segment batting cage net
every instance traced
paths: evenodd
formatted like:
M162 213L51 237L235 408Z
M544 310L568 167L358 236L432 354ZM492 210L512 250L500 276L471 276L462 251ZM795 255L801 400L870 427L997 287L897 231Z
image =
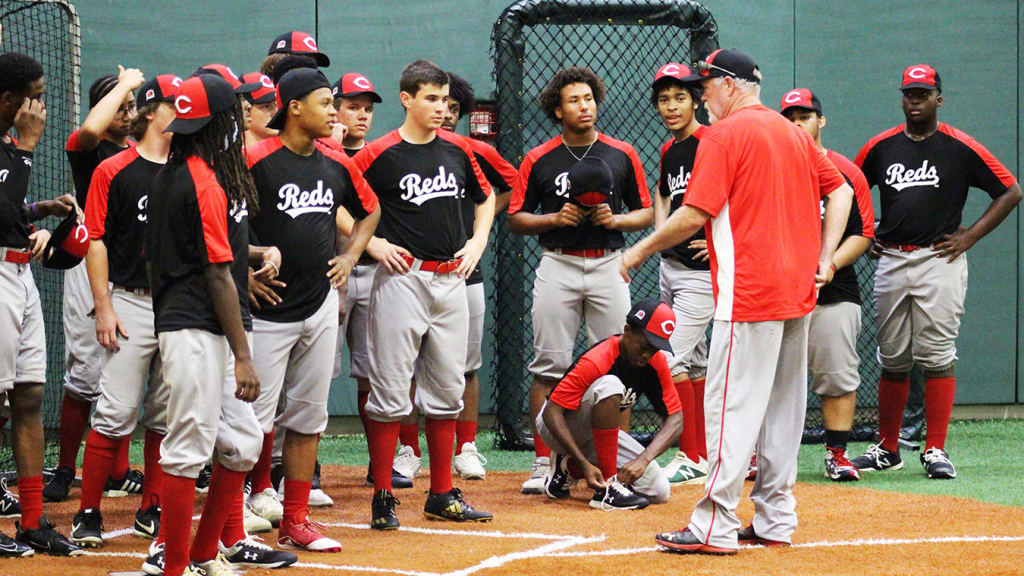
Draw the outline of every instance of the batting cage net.
M74 193L69 165L64 152L66 138L78 125L80 70L80 32L78 15L73 5L65 0L0 0L0 23L2 27L2 52L19 52L31 56L43 65L46 88L44 98L47 116L43 137L35 150L27 201L50 199L66 193ZM61 392L64 373L64 336L62 316L63 271L46 269L33 262L33 274L40 294L45 321L47 356L47 379L43 403L44 427L47 433L47 462L51 461L56 453L56 433L60 416ZM14 470L14 461L9 448L9 426L0 445L0 471ZM54 229L57 219L50 218L36 223L37 228ZM5 415L9 408L5 399Z
M599 111L598 130L632 144L640 156L650 185L658 181L660 147L670 135L649 103L650 86L656 69L668 62L693 63L718 48L717 23L708 9L699 3L686 0L522 0L507 7L494 24L492 36L497 87L497 145L502 155L518 166L530 149L559 134L560 127L549 121L536 99L553 73L567 66L588 66L604 80L608 91ZM527 368L534 354L531 313L534 273L542 253L535 237L508 233L504 217L496 223L495 255L489 277L495 284L489 309L495 311L492 326L495 348L493 362L496 445L509 449L531 448L528 403L532 377ZM862 387L860 396L862 403L874 405L878 368L874 353L875 325L871 311L866 309L860 341ZM633 277L630 290L634 299L659 295L658 257L651 257ZM630 431L643 443L657 431L661 420L645 398L634 406ZM874 263L865 258L856 264L866 301L869 305ZM806 437L822 436L819 402L812 398L808 413ZM859 410L856 436L870 435L874 410ZM582 328L577 335L575 357L584 352L589 345ZM627 246L639 240L646 232L627 235Z

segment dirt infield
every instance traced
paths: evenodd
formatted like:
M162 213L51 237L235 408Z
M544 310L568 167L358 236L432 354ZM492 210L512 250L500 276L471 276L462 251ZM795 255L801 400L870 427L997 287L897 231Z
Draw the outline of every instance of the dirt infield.
M1024 574L1024 509L953 498L897 494L839 485L797 485L800 526L790 549L747 549L732 557L682 556L659 551L652 542L655 532L683 527L702 487L676 487L670 503L637 512L604 512L588 508L589 491L577 488L572 501L551 501L542 496L523 496L518 493L522 473L491 473L484 482L460 482L470 504L495 513L494 523L467 525L426 521L422 515L427 479L417 479L415 488L395 493L403 503L397 510L404 529L390 534L368 531L370 488L361 483L365 468L324 468L324 487L336 502L333 508L314 510L314 519L328 525L327 533L345 545L341 554L300 553L300 565L279 574L323 575L345 573L401 574L411 576L454 576L512 574L565 574L603 576L690 574L727 575L738 574L949 574L958 575ZM73 560L44 557L0 561L0 576L60 574L94 576L139 571L148 542L129 535L109 536L105 547ZM106 499L103 506L106 531L123 534L130 528L136 500ZM66 533L77 504L77 488L70 503L44 506L52 520ZM744 499L740 513L745 522L752 516L752 505ZM3 531L13 534L13 521L1 521ZM267 570L249 570L247 574L270 574ZM198 497L196 514L205 498ZM271 542L275 533L263 535Z

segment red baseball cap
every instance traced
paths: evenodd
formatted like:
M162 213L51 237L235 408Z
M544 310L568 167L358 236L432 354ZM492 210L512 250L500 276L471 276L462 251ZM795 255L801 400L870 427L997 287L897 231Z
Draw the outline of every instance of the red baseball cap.
M822 113L822 108L819 99L809 89L803 88L798 88L790 91L783 95L780 102L780 113L785 114L789 109L798 108L816 111L820 116Z
M237 103L237 98L230 84L219 75L203 73L189 78L182 83L174 100L176 116L165 131L182 134L192 134L204 127L214 115L232 109Z
M209 64L199 68L194 72L193 76L203 74L214 74L218 75L230 84L235 93L241 95L252 92L260 88L260 84L254 82L244 83L238 75L228 66L221 64Z
M361 95L369 95L374 102L381 104L382 100L378 93L375 92L372 84L366 76L355 72L351 72L343 75L332 87L332 92L335 98L349 98Z
M904 72L901 86L901 90L905 90L915 88L922 88L930 90L937 90L941 92L941 79L938 72L931 66L926 64L920 64L907 67Z
M156 102L173 102L178 90L183 81L178 76L171 74L162 74L145 82L139 89L136 98L138 108Z
M664 78L672 78L680 82L687 83L700 81L701 77L693 72L687 65L679 63L670 62L660 67L656 73L653 83L655 84Z
M259 72L251 72L242 75L241 80L245 85L257 83L260 87L257 90L244 94L245 98L252 104L261 104L274 102L276 98L276 88L269 77Z
M317 44L314 38L307 33L299 31L290 31L279 36L273 41L267 55L278 53L302 55L312 57L320 67L329 67L330 61L328 56L319 51Z
M44 267L55 269L71 269L80 263L88 251L90 244L88 229L83 225L77 222L77 212L71 211L53 232L45 250L43 262Z
M676 318L672 308L668 305L654 298L646 298L636 303L629 312L627 316L627 324L635 327L642 328L649 343L655 347L669 354L673 354L669 339L674 332Z

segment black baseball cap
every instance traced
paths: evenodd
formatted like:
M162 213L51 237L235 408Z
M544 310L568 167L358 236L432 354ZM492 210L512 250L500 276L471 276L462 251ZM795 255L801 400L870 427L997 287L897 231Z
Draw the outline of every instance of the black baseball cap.
M235 93L241 95L257 91L263 86L258 82L243 82L241 78L228 66L223 64L208 64L197 69L192 76L204 74L218 75L231 85Z
M43 264L46 268L67 270L74 267L82 261L88 251L90 244L89 233L84 224L78 224L76 211L72 210L57 227L52 234L44 251Z
M314 38L307 33L299 31L289 31L275 38L268 51L268 55L278 53L302 55L312 57L320 67L330 67L330 60L328 56L319 51L318 47Z
M674 332L676 318L674 312L670 306L654 298L646 298L634 304L627 316L626 321L628 325L642 329L645 336L651 345L669 354L673 353L669 339Z
M300 99L320 88L331 88L331 85L324 74L319 70L307 68L299 68L287 72L280 80L277 87L277 97L278 111L267 124L267 128L280 130L284 128L288 105L291 101Z
M937 90L941 93L941 79L939 73L932 66L925 64L920 64L907 67L904 72L900 90L906 90L916 88L921 88L929 90Z
M809 89L803 88L797 88L788 92L781 98L780 105L780 113L785 115L788 110L795 109L800 109L811 110L821 115L823 114L820 100Z
M761 74L757 65L750 56L736 49L718 49L696 64L699 76L703 79L721 77L731 77L746 80L751 82L760 83L761 79Z
M206 126L214 115L231 109L237 105L238 100L230 84L218 74L200 74L183 81L174 100L176 116L165 131L182 134L192 134Z
M335 98L352 98L361 95L368 95L374 103L382 103L381 97L374 90L373 85L365 75L354 72L343 74L343 76L332 86L332 92Z
M163 74L146 81L139 89L136 96L137 105L139 108L155 102L165 102L172 103L183 80L177 76L172 74Z
M573 165L568 171L569 193L571 198L582 206L595 206L607 200L611 193L613 182L613 175L611 169L604 160L596 157L584 157Z

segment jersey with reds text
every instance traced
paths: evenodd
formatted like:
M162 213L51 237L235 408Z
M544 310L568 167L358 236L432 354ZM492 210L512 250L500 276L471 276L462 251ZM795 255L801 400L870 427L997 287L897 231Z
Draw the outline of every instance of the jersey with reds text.
M465 197L478 204L486 201L491 189L464 138L439 129L434 139L426 144L414 144L404 141L397 129L364 147L355 157L355 162L378 197L382 208L381 218L376 235L408 250L415 258L431 261L446 261L454 259L454 254L463 248L467 239L462 216L462 203Z
M355 219L363 219L376 209L378 201L352 160L343 154L316 142L312 155L304 156L294 153L284 145L280 137L275 136L262 141L245 151L259 198L259 209L249 224L264 246L277 246L283 256L279 279L287 286L274 289L283 301L275 306L265 306L252 312L261 319L277 322L298 322L310 317L319 309L331 288L327 275L330 268L328 263L336 254L336 219L338 206L343 206Z
M584 353L566 373L549 395L549 400L568 410L578 410L585 391L599 378L609 374L618 377L626 389L619 410L626 410L634 404L640 394L647 396L656 412L663 417L681 411L681 405L665 355L661 352L655 353L643 367L631 365L620 354L619 344L622 335L613 335L597 344Z
M248 210L244 203L238 205L229 201L211 168L199 157L190 157L183 164L169 165L156 176L148 206L148 218L146 230L146 258L151 267L152 290L156 333L187 329L199 329L216 334L223 334L212 300L205 274L207 264L230 263L230 272L237 291L243 326L247 332L252 329L248 298Z
M84 149L79 142L79 131L75 130L69 137L66 143L65 152L70 164L78 205L84 207L87 203L87 194L94 171L102 161L126 149L102 138L97 147L91 150ZM132 147L136 144L129 139L127 147Z
M887 242L925 246L933 244L959 227L969 187L976 187L985 191L993 198L1000 196L1016 181L1011 173L983 146L967 134L944 123L939 123L937 132L921 141L914 141L905 134L903 124L881 133L868 141L860 151L855 162L862 170L869 186L878 186L880 195L880 222L876 232L879 239Z
M522 210L533 214L539 207L542 214L558 213L564 204L570 201L568 171L583 156L600 158L608 164L613 174L613 186L607 203L614 214L651 207L651 199L641 162L632 146L598 132L598 138L592 147L573 147L572 152L564 145L560 135L530 151L522 162L511 198L508 213L512 215ZM547 249L617 249L624 247L624 235L620 232L593 225L588 219L579 225L556 228L538 235L540 244Z
M692 173L698 144L706 128L703 124L692 134L681 142L673 138L662 145L658 191L661 197L670 199L669 216L682 206L689 180ZM691 241L706 239L706 231L702 228L691 237L676 245L661 252L662 257L676 260L692 270L710 270L710 262L695 261L694 257L698 251L688 247Z
M32 229L25 212L25 198L27 194L29 177L33 161L33 153L17 149L14 142L0 142L0 247L23 249L29 247L29 235Z
M109 281L115 284L136 288L149 288L144 257L144 246L148 200L157 173L163 168L164 164L152 162L140 156L135 147L131 147L100 163L93 175L85 208L85 223L91 239L102 239L107 251Z
M820 200L846 183L843 176L809 135L773 110L759 104L741 108L710 126L701 139L684 203L707 212L712 217L706 225L716 306L715 319L724 321L743 322L782 320L803 317L813 310L818 296L814 281L820 249L821 223Z
M500 194L508 192L513 188L517 171L514 166L502 157L495 148L484 142L473 138L465 138L473 152L476 160L495 193ZM463 219L466 229L467 238L472 236L475 222L475 203L466 199L463 203ZM473 272L466 280L467 286L483 282L483 275L480 265Z
M859 169L847 158L832 150L826 150L826 155L840 171L853 190L855 195L841 240L840 245L851 236L860 236L866 238L874 238L874 218L871 194L865 178ZM860 292L855 267L851 264L836 271L831 282L819 290L817 304L821 305L846 302L861 304ZM823 199L821 211L824 218L825 201Z

